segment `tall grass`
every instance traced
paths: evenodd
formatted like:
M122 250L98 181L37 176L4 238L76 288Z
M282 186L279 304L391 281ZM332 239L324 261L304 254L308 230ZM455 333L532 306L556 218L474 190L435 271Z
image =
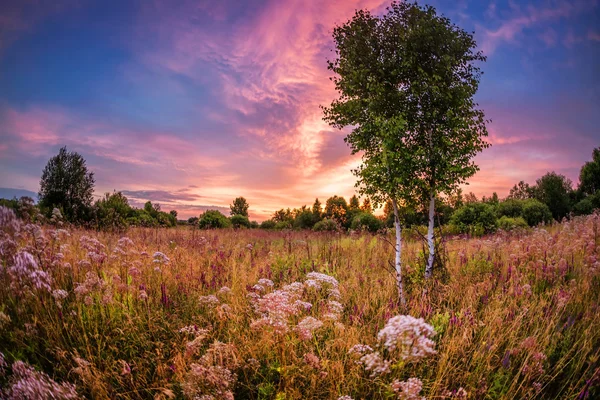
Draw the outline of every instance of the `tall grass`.
M409 240L403 254L408 301L405 309L398 309L394 280L388 269L393 249L379 236L249 230L131 229L123 240L121 235L74 229L60 230L14 222L7 214L2 217L0 288L0 350L5 363L0 362L0 380L6 397L18 378L11 367L18 359L49 375L56 383L74 384L79 395L88 398L183 398L335 399L345 395L355 398L410 398L398 388L417 377L422 385L420 395L429 398L506 398L591 399L600 395L600 215L596 214L549 227L476 239L457 239L446 242L446 278L423 282L422 244ZM396 357L378 342L378 332L398 313L421 318L435 329L435 354L416 360ZM389 372L373 375L350 350L357 344L369 345L390 361ZM307 283L315 270L339 281L339 298L332 282ZM298 295L283 287L297 281ZM33 256L34 263L18 260L25 252ZM297 299L309 304L302 310L292 303ZM341 313L332 301L342 303Z

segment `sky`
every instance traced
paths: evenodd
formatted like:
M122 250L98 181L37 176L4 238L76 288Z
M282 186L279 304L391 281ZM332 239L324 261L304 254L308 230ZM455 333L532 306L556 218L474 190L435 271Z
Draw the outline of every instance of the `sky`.
M347 132L335 130L323 122L321 108L337 97L326 62L333 57L332 27L349 20L357 8L382 13L390 1L369 0L167 1L3 0L0 4L0 187L37 192L44 164L64 146L81 154L96 177L96 196L115 190L123 192L137 207L147 200L160 203L164 210L177 209L180 218L193 216L210 207L226 211L234 198L242 195L249 201L251 218L261 221L282 207L297 207L335 195L351 196L355 191L351 169L360 164L360 156L352 156L343 139ZM592 149L600 145L600 0L551 1L433 0L428 3L467 31L474 31L477 44L487 57L476 101L492 121L488 126L490 147L475 158L480 170L463 190L482 196L496 191L502 199L520 179L531 183L548 171L557 171L577 183L580 166L591 157Z

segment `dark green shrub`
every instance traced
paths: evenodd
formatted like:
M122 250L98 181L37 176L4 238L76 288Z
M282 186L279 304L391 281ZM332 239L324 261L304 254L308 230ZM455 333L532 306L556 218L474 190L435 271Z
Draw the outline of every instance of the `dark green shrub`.
M311 210L304 210L297 214L294 220L293 226L297 229L311 229L314 225L316 223L316 219Z
M520 217L524 216L523 215L524 200L510 199L506 200L501 202L497 206L497 215L499 218L504 216L512 218Z
M327 218L320 221L314 225L313 230L316 231L338 231L340 228L339 224L335 221Z
M573 212L577 215L587 215L592 213L594 209L594 206L590 198L584 198L584 199L578 202L573 208Z
M274 229L278 230L291 229L292 227L292 221L286 220L282 221L280 221L275 224Z
M476 235L493 232L497 229L497 224L495 210L493 206L489 204L477 202L468 203L456 210L451 219L451 223L456 226L461 233L470 233Z
M243 227L248 228L252 225L251 224L248 217L240 214L235 214L237 215L233 215L230 219L232 224L234 228L238 228Z
M372 232L377 232L382 226L382 222L376 217L370 213L362 212L364 213L360 213L353 218L351 225L351 229L356 230L362 230Z
M270 219L264 221L260 224L260 228L263 229L275 229L276 223L274 220Z
M522 229L530 227L525 220L521 217L517 217L513 218L505 216L502 216L497 222L498 228L503 230L508 231L516 229Z
M200 216L199 220L198 225L200 229L213 229L226 228L231 227L231 221L227 217L217 210L207 210Z
M546 223L550 223L552 220L552 213L547 205L537 200L533 199L529 199L524 201L523 210L523 218L525 219L529 226L536 226L542 222Z

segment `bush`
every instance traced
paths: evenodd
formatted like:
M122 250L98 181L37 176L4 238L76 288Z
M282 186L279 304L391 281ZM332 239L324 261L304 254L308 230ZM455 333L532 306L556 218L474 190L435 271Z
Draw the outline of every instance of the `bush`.
M316 219L313 214L311 210L304 210L297 215L294 221L294 227L298 229L310 229L315 225Z
M314 231L338 231L340 228L339 224L335 221L331 219L326 218L316 223L313 228Z
M573 208L575 215L587 215L592 213L594 209L594 206L590 198L584 198L584 199L578 202Z
M275 229L276 223L276 222L271 219L269 219L264 221L260 224L260 228L263 229Z
M207 210L200 216L199 220L198 225L200 229L212 229L227 228L231 226L231 221L227 217L217 210Z
M280 221L275 223L274 229L278 230L291 229L292 229L292 221L286 220L282 221Z
M520 217L524 216L523 215L524 200L510 199L506 200L501 202L497 206L497 215L499 218L504 216L512 218Z
M461 233L470 233L476 235L493 232L497 229L497 224L495 211L493 206L489 204L477 202L468 203L456 210L451 219L451 223L456 226Z
M133 215L134 211L130 206L126 197L120 192L111 193L106 193L104 198L101 199L96 202L94 208L95 221L97 229L115 231L120 231L125 230L128 226L128 218Z
M236 214L231 217L231 224L232 224L234 228L238 228L243 227L248 228L252 225L251 224L248 217L240 214Z
M510 218L512 217L502 216L497 222L498 228L503 230L508 231L516 229L521 229L528 228L529 226L524 218L520 217Z
M356 230L363 230L371 232L377 232L382 226L382 222L376 217L373 214L364 212L366 213L360 213L353 218L351 225L351 229Z
M550 223L552 220L552 213L547 205L537 200L533 199L529 199L524 201L523 210L523 218L525 219L529 226L536 226L542 222L546 223Z

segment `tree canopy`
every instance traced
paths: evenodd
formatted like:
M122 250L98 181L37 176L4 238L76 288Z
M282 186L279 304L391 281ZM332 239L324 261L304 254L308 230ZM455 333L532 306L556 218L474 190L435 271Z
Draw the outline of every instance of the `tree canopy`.
M57 155L49 160L43 171L40 183L39 200L40 206L49 215L54 208L58 208L66 219L71 222L82 222L89 218L89 212L91 208L95 181L93 172L88 171L85 160L79 153L68 151L66 147L62 147Z

